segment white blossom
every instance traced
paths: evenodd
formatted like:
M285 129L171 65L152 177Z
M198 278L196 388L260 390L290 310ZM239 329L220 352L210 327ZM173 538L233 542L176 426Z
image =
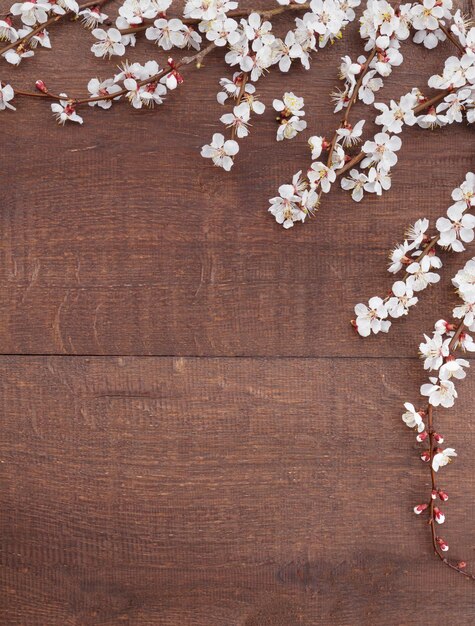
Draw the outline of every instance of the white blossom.
M317 160L321 154L323 149L324 138L320 136L311 136L308 141L310 147L312 160Z
M87 29L93 29L104 22L108 18L107 14L101 12L99 7L90 7L79 11L78 15L82 18L82 22Z
M432 465L433 469L437 472L439 468L444 466L451 462L453 457L457 456L455 449L451 448L447 448L437 453L433 456Z
M66 121L70 121L75 122L80 124L84 123L82 117L77 114L74 105L71 101L67 100L67 94L61 94L59 95L65 99L59 102L55 102L51 104L51 109L59 124L64 125Z
M240 31L238 29L238 24L236 20L222 16L214 20L204 27L200 23L199 27L202 32L205 32L206 38L210 41L214 42L215 46L221 47L227 44L233 45L238 43L241 37Z
M225 141L224 135L218 133L213 134L213 135L211 144L202 147L201 154L204 158L211 158L216 166L221 167L228 172L233 164L233 158L239 150L239 146L237 142L233 140L229 140Z
M309 171L308 172L308 177L312 185L316 186L314 187L320 186L322 191L327 194L330 191L331 185L336 179L336 174L334 170L329 168L323 163L318 161L312 163Z
M295 116L299 117L306 115L303 109L304 105L304 99L295 95L293 92L286 92L284 95L282 100L276 99L273 100L273 108L284 116L290 117Z
M369 70L363 78L362 85L358 92L358 96L363 102L363 103L368 105L374 103L375 98L374 94L378 91L383 87L383 83L382 79L376 76L376 70Z
M468 368L471 366L467 360L459 358L451 358L446 361L441 367L439 371L439 376L441 380L449 380L452 378L459 380L465 379L466 375L464 368Z
M416 123L416 117L413 110L417 103L417 99L411 92L401 97L398 103L391 99L389 106L383 103L375 103L375 108L381 111L380 115L376 117L376 123L383 126L383 131L391 133L401 133L404 124L411 126Z
M449 349L450 339L444 339L441 333L434 333L432 338L424 334L425 342L419 345L419 350L421 355L424 360L424 369L429 370L438 370L443 363L445 358L449 355Z
M391 322L386 320L388 313L386 305L382 299L378 297L374 297L369 300L368 307L362 303L357 304L354 309L357 317L356 316L355 324L357 331L361 336L366 337L372 333L377 334L380 332L388 332Z
M341 128L337 129L337 135L343 146L352 146L360 142L363 131L365 120L359 120L353 127L350 123Z
M429 220L426 218L421 218L416 221L413 225L409 226L405 233L406 239L409 243L411 249L417 248L423 241L426 236L427 231L429 227Z
M169 20L161 18L154 21L154 26L146 29L145 35L148 40L153 41L160 47L165 50L169 50L173 47L183 48L186 44L186 41L184 31L187 29L181 20L174 18Z
M383 190L388 190L391 186L391 179L390 175L388 171L385 167L380 166L378 167L371 167L368 172L368 179L364 187L365 191L372 193L376 193L378 196L382 195Z
M6 18L4 19L0 19L0 41L7 41L11 43L15 42L19 37L18 31L14 28L11 22L11 18Z
M303 210L301 193L302 189L300 186L300 171L294 177L292 184L285 184L280 186L278 190L279 196L270 199L271 205L268 210L275 218L277 222L287 229L293 227L294 223L298 221L304 222L307 212Z
M235 129L236 134L238 138L244 138L249 134L248 125L250 117L250 105L246 102L242 102L242 103L234 107L232 113L225 114L221 116L220 121L224 124Z
M51 9L51 5L44 0L34 0L36 1L18 2L13 4L10 8L11 15L20 16L21 21L26 25L32 26L46 22L48 18L48 14Z
M121 56L125 54L125 47L122 41L122 36L119 30L115 28L110 28L106 31L102 29L98 28L92 31L92 35L99 41L93 45L91 50L96 57L103 57L116 55Z
M437 378L429 377L430 383L423 384L421 387L421 395L427 396L430 404L435 407L440 406L447 408L453 407L457 394L454 384L448 380L441 380Z
M409 259L408 254L412 248L406 239L402 244L396 245L391 251L389 255L390 265L389 263L388 271L394 274L398 272L403 268L405 264L409 264Z
M431 265L431 261L428 255L425 255L420 261L416 261L412 263L406 268L409 275L407 279L407 283L415 292L420 291L432 284L434 284L440 281L440 275L430 271Z
M425 429L425 425L421 415L419 411L417 411L412 403L406 402L404 405L406 412L402 415L402 419L406 425L410 428L416 428L419 433L423 432Z
M418 298L414 296L413 290L409 287L405 281L397 281L394 282L391 290L392 296L390 296L387 302L387 309L390 316L394 318L398 318L408 314L409 308L417 304Z
M387 133L377 133L374 138L374 141L367 141L363 144L362 149L363 152L368 155L362 162L362 168L372 164L379 164L387 170L388 170L398 161L396 153L401 147L402 143L400 138L396 135L391 136Z
M464 268L458 271L456 275L452 280L453 284L457 289L460 296L464 301L472 304L475 303L475 256L465 264Z
M469 213L464 214L464 209L457 204L453 204L447 211L447 217L440 217L436 223L436 227L440 234L439 243L441 246L449 248L456 252L460 252L465 250L463 243L467 243L472 242L474 238L475 216Z
M114 83L114 79L111 78L103 81L93 77L89 82L87 87L90 95L90 97L96 97L110 95L121 91L121 87ZM92 107L96 105L104 109L109 109L112 105L112 98L107 100L97 100L88 104Z
M16 109L10 102L14 97L14 91L11 85L7 84L3 85L0 81L0 111L7 109L16 110Z
M368 178L365 174L354 168L349 171L349 177L343 177L341 181L341 187L345 190L352 190L351 196L354 201L359 202L362 200L364 193L364 187L368 180Z

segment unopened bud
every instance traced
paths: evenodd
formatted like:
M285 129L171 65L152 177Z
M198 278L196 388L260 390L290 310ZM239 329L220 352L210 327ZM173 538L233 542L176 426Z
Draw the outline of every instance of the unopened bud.
M46 94L47 92L48 94L48 90L45 84L42 80L37 80L35 84L36 89L37 89L41 92Z
M423 462L429 462L430 460L430 452L427 450L426 450L422 452L420 457Z
M467 567L467 563L465 561L461 561L457 563L457 567L460 569L463 569Z
M440 524L444 523L445 519L445 516L440 509L437 508L439 507L434 507L434 513L435 521Z
M434 433L433 436L437 444L442 443L444 442L444 438L439 434L438 433Z
M424 431L420 433L416 436L416 441L421 442L423 442L427 437L428 436L427 431Z
M414 513L417 515L421 514L422 512L428 508L428 505L426 504L419 504L414 507Z
M438 493L440 499L444 502L446 502L447 501L449 497L447 493L445 491L439 490Z
M440 537L436 537L436 541L442 551L444 552L448 551L449 547L447 543Z
M431 497L434 501L436 499L438 494L437 491L438 490L433 489L431 493Z

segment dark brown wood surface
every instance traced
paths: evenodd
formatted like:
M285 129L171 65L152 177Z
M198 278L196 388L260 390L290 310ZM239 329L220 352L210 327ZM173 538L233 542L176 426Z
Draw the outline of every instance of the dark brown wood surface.
M424 293L419 306L386 337L359 340L348 324L355 302L388 291L387 250L400 239L406 224L422 216L437 218L450 204L450 192L474 166L474 130L462 125L438 131L406 130L390 193L356 204L335 187L315 218L286 232L267 215L268 198L308 160L306 137L276 144L271 101L289 89L305 97L309 131L330 134L338 118L330 112L328 93L336 83L336 65L343 54L357 55L361 49L354 23L343 41L317 54L310 72L272 73L258 86L269 109L254 125L229 175L199 157L199 150L220 128L221 107L215 101L218 79L227 73L219 53L208 57L203 71L186 70L185 83L158 110L136 111L122 103L109 112L84 110L84 127L57 127L45 102L19 100L16 114L2 113L0 329L2 524L2 626L287 626L417 625L435 621L463 626L475 623L474 586L441 566L431 555L428 530L411 510L427 490L428 470L418 461L414 438L399 420L403 401L416 401L424 374L416 353L419 337L455 303L449 277L474 251L447 257L441 285ZM443 475L449 494L446 535L453 556L475 561L473 524L475 483L472 426L475 374L460 384L458 407L441 416L441 430L461 456ZM15 70L2 63L2 78L26 89L41 77L53 89L83 92L90 76L113 74L114 62L95 60L89 52L92 38L75 23L51 28L53 47ZM430 52L406 43L406 61L388 81L381 99L399 95L440 69L449 46ZM129 54L130 61L157 58L157 50L143 40ZM353 120L368 112L357 108Z

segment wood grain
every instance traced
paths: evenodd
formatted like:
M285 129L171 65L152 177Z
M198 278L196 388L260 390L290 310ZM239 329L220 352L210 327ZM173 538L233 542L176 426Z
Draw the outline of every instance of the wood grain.
M427 490L428 469L417 459L415 439L399 418L402 399L415 399L420 378L420 363L411 359L359 360L357 368L351 359L217 359L157 358L3 357L0 361L4 411L0 449L2 473L4 624L36 626L100 625L183 626L410 625L422 624L428 603L437 610L437 620L466 625L474 622L473 587L440 565L430 553L428 529L411 508ZM442 477L450 495L445 533L454 557L473 558L475 546L472 524L475 461L471 446L474 381L473 377L462 384L456 418L448 411L438 422L460 456Z

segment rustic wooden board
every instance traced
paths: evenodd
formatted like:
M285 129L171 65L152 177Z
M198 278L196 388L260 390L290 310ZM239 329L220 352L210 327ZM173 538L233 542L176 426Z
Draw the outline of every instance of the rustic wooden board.
M287 78L273 71L259 87L266 105L289 88L305 97L309 132L301 138L277 145L272 109L256 122L229 176L198 157L200 148L219 129L222 109L215 101L218 79L227 72L218 54L208 57L205 72L188 71L185 83L159 110L134 112L123 103L110 112L84 111L85 127L57 128L45 103L19 101L17 114L1 114L2 146L0 233L0 335L2 515L1 625L9 626L232 626L412 626L432 618L459 625L475 623L473 588L430 556L428 531L410 510L427 488L427 471L417 459L414 439L399 419L403 400L415 400L424 375L415 355L416 339L455 304L449 278L474 250L449 259L441 285L427 292L409 319L395 325L390 337L359 340L348 325L355 302L388 289L385 257L408 223L421 216L438 217L449 204L451 190L475 164L472 129L462 126L435 132L407 131L390 193L357 205L335 188L315 219L286 233L267 216L267 200L298 168L307 166L306 136L315 132L331 133L338 119L327 106L339 57L361 51L354 24L343 42L319 53L310 72L294 71ZM444 414L442 431L461 456L443 476L450 495L446 534L453 556L473 560L474 468L470 424L475 378L461 383L457 410ZM73 23L51 29L54 48L15 70L3 63L1 78L26 89L41 77L52 89L83 93L89 77L113 74L115 61L96 61L89 52L92 38ZM383 99L399 95L440 69L449 47L430 52L406 44L407 60L388 82ZM143 41L130 53L130 61L165 57Z
M392 190L381 199L370 198L359 206L338 188L330 193L317 218L286 233L267 213L268 199L300 167L308 167L306 138L317 131L330 134L340 117L332 115L328 95L336 82L336 66L345 52L355 57L362 49L353 23L345 40L319 53L310 72L296 70L286 77L274 71L258 85L269 110L255 124L229 176L199 157L200 146L222 127L218 120L223 110L215 101L218 78L227 72L219 54L209 57L204 71L187 70L185 84L158 110L137 112L123 102L110 112L86 109L84 127L57 128L45 102L19 102L17 113L1 115L3 149L0 183L3 190L1 218L1 353L44 354L54 353L87 354L355 356L413 354L413 337L426 329L428 313L446 314L450 277L463 259L450 258L443 286L423 295L424 302L406 323L399 324L391 342L355 341L348 323L355 303L378 293L385 294L390 284L386 268L387 251L401 238L406 225L420 216L439 217L450 203L450 192L475 165L472 128L461 126L434 132L412 129L406 132ZM88 52L92 38L75 23L52 29L56 53L43 52L17 70L3 66L4 77L25 88L40 77L54 89L82 93L90 76L112 74L115 61L98 61ZM392 75L381 99L401 95L415 84L424 87L429 75L439 70L449 49L448 44L431 53L409 43L404 46L407 61ZM277 144L271 101L288 88L305 97L309 132L298 139ZM146 41L130 52L131 61L163 57ZM354 120L369 110L356 108Z
M427 492L428 470L417 458L415 439L399 418L402 400L416 398L422 369L415 359L232 359L57 357L46 358L3 357L0 361L4 413L1 426L3 569L3 624L10 626L119 626L207 626L420 625L429 605L441 623L470 624L475 620L472 586L437 562L430 554L428 530L410 508ZM473 526L475 477L471 417L475 381L472 377L461 385L457 412L446 412L439 420L440 429L461 454L445 472L442 479L450 494L445 532L454 557L474 558Z

